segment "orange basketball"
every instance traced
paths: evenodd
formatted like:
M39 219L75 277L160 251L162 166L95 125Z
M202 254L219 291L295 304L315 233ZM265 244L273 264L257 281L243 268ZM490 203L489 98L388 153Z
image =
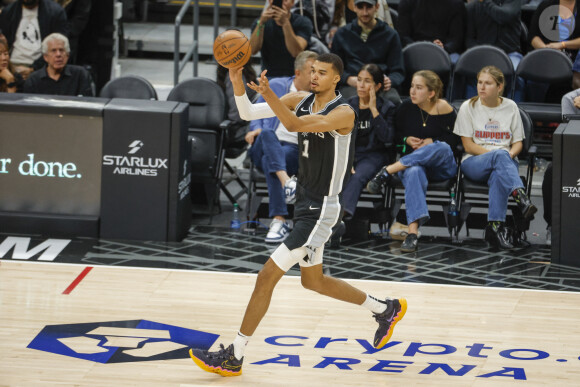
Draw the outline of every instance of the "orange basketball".
M223 32L215 39L213 47L213 53L217 62L224 67L229 68L237 68L246 64L251 56L251 47L248 39L240 30L231 29Z

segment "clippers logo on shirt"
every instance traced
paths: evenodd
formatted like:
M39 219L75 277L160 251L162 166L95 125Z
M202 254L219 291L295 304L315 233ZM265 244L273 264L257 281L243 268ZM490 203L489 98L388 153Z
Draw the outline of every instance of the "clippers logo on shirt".
M501 131L501 125L499 121L494 120L489 122L484 125L484 130L476 130L474 136L484 142L497 144L501 144L503 140L511 140L511 131Z

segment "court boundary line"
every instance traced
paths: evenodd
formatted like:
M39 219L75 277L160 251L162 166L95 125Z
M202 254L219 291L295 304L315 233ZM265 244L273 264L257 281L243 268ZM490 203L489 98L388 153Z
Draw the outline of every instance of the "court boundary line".
M335 277L348 282L377 283L388 283L404 285L440 286L447 287L477 289L488 289L497 291L501 290L535 292L545 293L546 292L560 294L580 294L580 292L556 290L547 290L519 288L491 287L471 285L439 284L416 282L390 281L379 280L359 279L342 278ZM130 266L95 265L94 269L100 268L119 269L125 270L130 269L157 271L182 272L207 273L225 275L252 276L257 276L257 273L242 273L232 272L210 271L191 269L193 270L181 269L157 268ZM82 264L55 262L47 262L5 259L0 259L0 263L29 264L55 265L68 266L82 266ZM284 278L291 278L295 280L300 280L300 276L290 275L285 275Z

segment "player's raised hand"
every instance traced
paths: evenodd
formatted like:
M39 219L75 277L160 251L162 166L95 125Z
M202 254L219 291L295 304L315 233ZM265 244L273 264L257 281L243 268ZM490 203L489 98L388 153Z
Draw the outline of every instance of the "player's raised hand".
M267 70L264 70L260 75L259 79L258 80L259 84L256 84L252 81L247 84L250 88L258 93L263 95L265 93L269 90L270 90L269 86L269 82L266 76Z
M231 83L242 81L243 83L242 71L243 73L243 66L241 67L233 68L229 68L229 72L230 80L233 82Z

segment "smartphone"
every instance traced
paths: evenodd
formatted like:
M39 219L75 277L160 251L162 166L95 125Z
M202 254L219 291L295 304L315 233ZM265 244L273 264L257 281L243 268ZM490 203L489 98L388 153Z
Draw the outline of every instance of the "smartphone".
M274 6L278 6L276 7L282 8L282 6L283 0L273 0L272 5Z

